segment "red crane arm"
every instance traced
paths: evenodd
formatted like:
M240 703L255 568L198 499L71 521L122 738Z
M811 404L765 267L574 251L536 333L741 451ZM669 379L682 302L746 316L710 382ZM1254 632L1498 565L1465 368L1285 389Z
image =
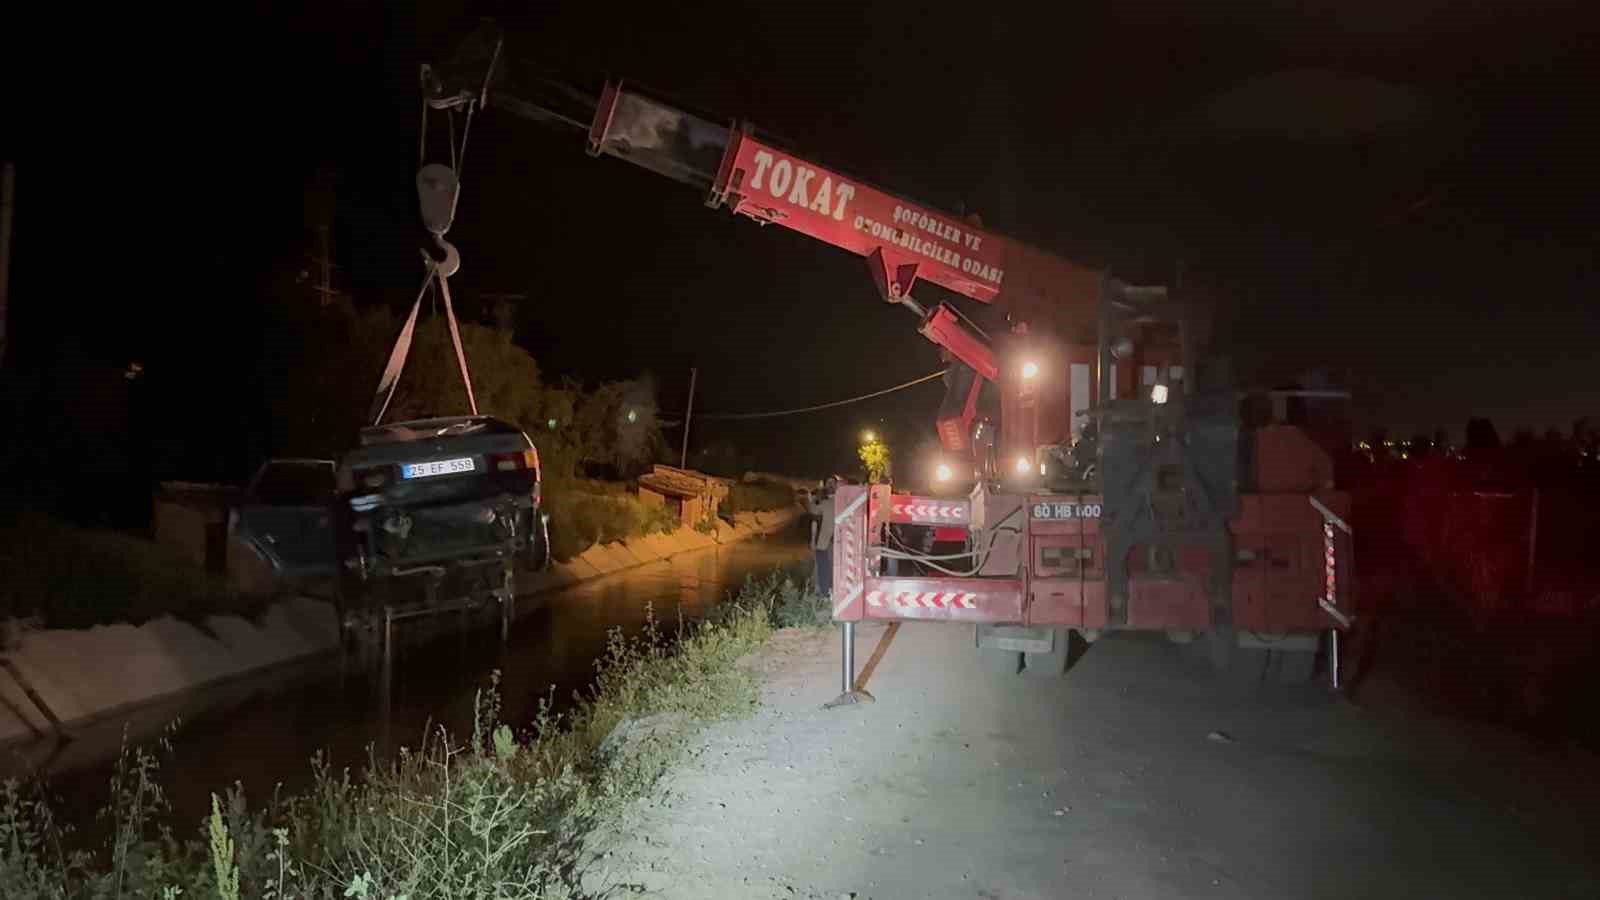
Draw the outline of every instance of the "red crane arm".
M796 231L868 259L882 299L896 303L910 297L914 281L921 279L986 304L998 304L1010 314L1061 334L1092 338L1101 273L887 191L793 153L743 127L731 128L615 82L607 83L595 106L588 139L590 154L613 156L708 190L706 204Z
M589 154L609 155L705 190L707 205L793 230L864 257L882 299L911 308L920 317L919 331L978 376L978 382L965 380L938 423L943 444L952 451L969 447L982 381L998 382L1001 368L989 339L951 308L939 303L930 311L912 299L912 288L919 278L977 301L1000 306L1013 319L1068 340L1093 341L1102 274L801 157L744 126L731 127L621 83L609 81L595 100L558 83L533 78L517 90L491 67L489 78L477 64L467 64L466 87L447 87L448 72L424 69L424 86L434 107L482 101L535 120L578 126L587 117Z
M912 281L919 277L984 303L993 303L1005 282L1005 240L966 222L912 203L788 153L744 133L734 131L712 190L711 201L762 222L773 222L861 256L880 258L884 282L878 286L888 300L909 296Z

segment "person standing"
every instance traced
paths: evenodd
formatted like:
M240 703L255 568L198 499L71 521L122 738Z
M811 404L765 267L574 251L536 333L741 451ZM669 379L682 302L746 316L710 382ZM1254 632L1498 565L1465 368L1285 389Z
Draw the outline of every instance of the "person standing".
M814 496L809 503L809 511L812 517L810 545L814 554L816 567L815 582L819 593L826 596L831 594L832 580L832 543L835 511L834 494L837 479L829 479L819 496Z

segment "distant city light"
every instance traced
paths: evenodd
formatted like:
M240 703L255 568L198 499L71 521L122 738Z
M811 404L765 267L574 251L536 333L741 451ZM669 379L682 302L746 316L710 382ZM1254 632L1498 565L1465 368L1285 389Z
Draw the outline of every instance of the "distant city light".
M556 418L549 418L546 423L549 430L554 430L557 428L558 422Z
M628 423L632 424L637 422L638 414L636 410L630 409L626 414L626 419Z

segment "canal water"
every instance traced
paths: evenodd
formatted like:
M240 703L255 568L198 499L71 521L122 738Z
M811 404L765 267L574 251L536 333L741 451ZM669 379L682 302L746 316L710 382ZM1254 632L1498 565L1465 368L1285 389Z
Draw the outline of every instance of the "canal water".
M799 533L788 533L686 554L520 602L538 607L518 620L503 645L494 626L455 633L398 653L385 705L377 670L332 658L203 692L81 730L71 741L42 743L17 749L0 766L0 774L15 775L29 768L45 772L69 819L85 817L104 804L111 763L126 733L133 742L152 743L175 718L180 722L170 738L172 754L162 760L163 777L180 835L209 810L209 795L241 782L253 804L267 801L277 785L291 793L310 784L310 757L321 751L334 767L360 772L372 747L418 746L425 730L443 725L460 737L470 730L474 694L499 669L503 720L520 729L532 722L541 698L554 697L558 710L567 706L574 691L588 689L612 628L636 635L651 613L670 635L681 617L691 620L741 586L747 578L805 562L809 554Z

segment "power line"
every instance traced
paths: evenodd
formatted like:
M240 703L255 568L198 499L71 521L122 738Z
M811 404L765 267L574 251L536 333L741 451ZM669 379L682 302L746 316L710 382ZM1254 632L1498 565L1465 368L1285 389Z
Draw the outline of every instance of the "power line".
M807 413L851 404L882 396L915 386L943 376L945 370L940 370L902 384L867 394L838 401L800 408L777 411L746 413L696 413L696 419L736 420L768 418ZM682 415L678 413L663 412L658 415L673 416Z

